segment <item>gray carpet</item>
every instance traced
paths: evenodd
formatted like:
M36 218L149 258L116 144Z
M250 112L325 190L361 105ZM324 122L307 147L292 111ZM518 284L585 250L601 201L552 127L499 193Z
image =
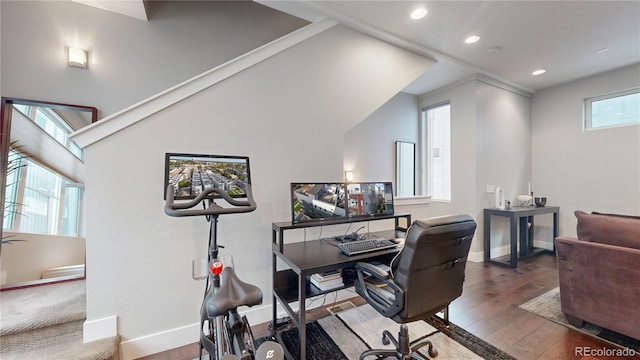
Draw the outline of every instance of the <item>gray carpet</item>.
M119 336L88 343L83 343L83 324L86 317L86 298L85 281L74 281L70 282L0 292L0 356L1 360L46 359L110 360L119 359Z
M631 338L611 331L595 325L586 322L582 328L578 328L568 323L567 319L561 309L560 291L557 287L519 306L522 309L570 328L624 347L628 347L640 352L640 341Z
M86 295L85 281L74 281L43 286L0 292L1 321L0 330L0 336L78 320L84 320L86 316Z

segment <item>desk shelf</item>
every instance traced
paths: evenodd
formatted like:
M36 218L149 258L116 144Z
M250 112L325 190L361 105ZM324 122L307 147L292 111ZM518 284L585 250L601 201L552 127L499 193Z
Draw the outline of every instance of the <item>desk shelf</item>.
M299 294L298 287L298 276L293 270L290 269L286 270L278 271L275 273L276 281L275 279L276 287L274 290L280 301L288 303L298 301ZM313 285L310 281L310 276L305 276L305 291L307 298L314 297L354 286L354 279L343 278L344 285L339 287L324 291Z

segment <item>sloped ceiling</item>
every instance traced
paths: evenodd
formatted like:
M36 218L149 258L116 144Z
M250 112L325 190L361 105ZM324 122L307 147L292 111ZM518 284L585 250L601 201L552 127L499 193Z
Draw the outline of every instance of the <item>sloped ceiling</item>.
M640 1L362 1L300 1L254 0L264 5L313 22L330 19L358 31L436 60L437 64L403 91L417 95L424 94L474 74L484 74L529 92L545 88L640 62ZM143 0L72 0L81 3L148 21ZM419 6L427 9L427 17L413 21L409 14ZM470 35L480 35L480 42L468 45L463 42ZM533 76L532 71L545 68L546 74Z
M255 0L262 4L310 21L328 18L348 27L437 60L437 64L406 88L405 92L420 95L478 73L487 75L530 92L640 62L640 1L384 1L299 1ZM418 20L411 20L410 13L420 7L426 8L428 15ZM466 45L464 40L471 35L480 35L480 41ZM533 77L532 72L538 69L547 69L543 75Z

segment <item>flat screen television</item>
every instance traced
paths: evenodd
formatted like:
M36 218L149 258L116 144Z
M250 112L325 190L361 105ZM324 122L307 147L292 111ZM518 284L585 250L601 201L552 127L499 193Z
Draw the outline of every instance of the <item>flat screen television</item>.
M210 188L223 188L230 196L240 198L246 197L246 185L251 184L249 158L245 156L234 156L191 154L166 153L165 160L165 184L164 188L166 200L166 190L169 185L175 186L175 200L186 200L195 198L204 190Z
M342 218L347 218L348 214L345 205L346 197L344 183L291 183L291 193L292 223L295 224L303 222Z
M391 182L364 182L360 183L346 183L348 202L348 213L350 217L367 217L385 215L394 215L393 189Z

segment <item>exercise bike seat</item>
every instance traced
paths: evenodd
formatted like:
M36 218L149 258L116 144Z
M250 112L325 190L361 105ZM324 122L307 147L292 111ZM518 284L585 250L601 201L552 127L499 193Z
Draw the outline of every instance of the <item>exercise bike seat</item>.
M244 282L239 279L232 267L225 267L221 274L219 290L214 294L210 291L205 298L203 305L206 314L209 319L222 315L240 306L252 306L261 304L263 297L262 291L258 287Z

